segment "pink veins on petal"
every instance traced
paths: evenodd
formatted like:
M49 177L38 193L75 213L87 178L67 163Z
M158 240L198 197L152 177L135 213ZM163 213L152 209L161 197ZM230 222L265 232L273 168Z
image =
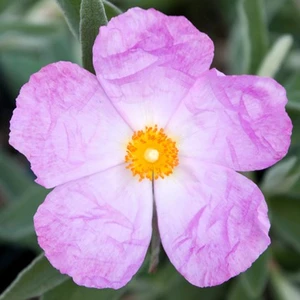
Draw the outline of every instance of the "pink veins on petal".
M250 171L269 167L284 157L289 149L292 124L285 110L287 100L284 88L273 79L249 75L227 76L214 69L209 70L213 57L213 43L207 35L200 32L184 17L167 16L153 9L147 10L133 8L113 19L100 29L93 48L95 75L70 62L59 62L46 66L32 76L21 89L11 123L10 144L27 157L40 185L53 189L39 208L33 220L39 243L50 263L62 273L67 274L79 285L98 288L120 288L128 283L142 264L148 249L152 233L153 183L157 210L158 223L162 244L172 264L191 283L200 287L218 285L249 268L270 243L268 233L270 225L265 200L258 186L235 171Z

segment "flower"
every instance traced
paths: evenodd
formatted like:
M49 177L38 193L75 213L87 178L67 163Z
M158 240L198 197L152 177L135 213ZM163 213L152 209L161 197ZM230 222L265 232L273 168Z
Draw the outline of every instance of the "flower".
M101 27L93 48L93 58L96 76L71 62L60 62L48 65L32 76L21 89L11 123L10 143L27 157L40 185L50 188L54 187L36 213L34 223L39 243L53 267L71 276L77 284L89 287L117 289L125 285L138 270L144 259L151 239L153 204L155 198L161 241L170 261L189 282L200 287L217 285L246 270L269 245L269 223L266 204L259 188L251 181L235 171L249 171L269 167L286 155L289 146L292 124L284 108L287 101L284 88L272 79L249 75L227 76L214 69L209 70L213 57L213 44L206 34L200 32L184 17L167 16L153 9L147 10L133 8Z

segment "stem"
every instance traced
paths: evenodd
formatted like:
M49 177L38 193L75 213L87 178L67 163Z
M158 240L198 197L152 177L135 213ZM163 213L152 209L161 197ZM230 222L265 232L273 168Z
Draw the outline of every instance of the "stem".
M153 207L152 230L152 235L150 249L150 263L148 272L151 273L155 273L157 269L159 262L160 245L161 243L160 236L158 226L158 222L156 204L155 200L154 183L154 179L152 179L152 187Z
M117 14L122 14L123 12L122 10L117 7L117 6L110 2L106 0L103 0L103 3L114 10Z

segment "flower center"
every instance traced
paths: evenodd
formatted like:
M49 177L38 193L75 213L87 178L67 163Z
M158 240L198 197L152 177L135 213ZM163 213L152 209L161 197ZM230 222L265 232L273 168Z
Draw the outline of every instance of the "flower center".
M150 148L146 149L146 150L144 154L144 158L146 159L146 161L153 163L159 159L159 152L155 149Z
M173 173L173 169L179 164L178 155L178 150L174 141L167 136L162 128L158 130L157 125L153 127L145 127L145 129L134 132L131 140L128 144L125 159L127 166L125 167L132 171L133 176L138 175L140 181L146 178L151 180L154 179L163 178Z

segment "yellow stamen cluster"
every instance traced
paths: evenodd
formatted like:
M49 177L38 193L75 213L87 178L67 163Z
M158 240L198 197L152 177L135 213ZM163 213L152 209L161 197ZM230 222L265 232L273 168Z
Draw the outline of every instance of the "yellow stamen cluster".
M159 130L156 125L153 127L145 127L145 129L134 132L131 140L127 146L127 153L125 157L125 162L128 164L126 168L131 169L133 176L138 175L140 181L146 178L151 180L154 179L163 178L173 173L173 169L179 164L178 155L178 150L174 141L167 136L162 128Z

